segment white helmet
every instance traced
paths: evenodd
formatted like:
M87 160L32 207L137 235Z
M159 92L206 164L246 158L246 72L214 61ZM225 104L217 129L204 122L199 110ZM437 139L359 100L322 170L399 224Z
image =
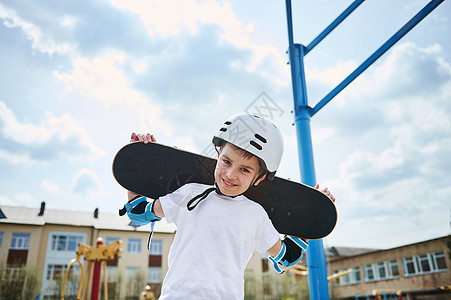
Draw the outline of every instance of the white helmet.
M213 138L213 145L220 146L227 142L232 144L253 154L263 160L267 169L270 173L268 177L271 181L281 161L283 150L283 138L278 128L272 123L257 115L247 114L236 114L227 120L217 134Z

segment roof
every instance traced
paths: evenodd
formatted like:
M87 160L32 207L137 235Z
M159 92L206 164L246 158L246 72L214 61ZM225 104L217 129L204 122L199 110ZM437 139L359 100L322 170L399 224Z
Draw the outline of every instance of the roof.
M134 227L129 225L131 221L126 217L122 217L117 214L107 213L98 213L96 219L93 212L66 210L61 210L45 209L42 216L38 216L40 209L36 208L9 206L1 206L0 210L3 214L4 218L0 218L0 224L13 224L36 225L41 226L46 224L93 227L97 229L112 230L135 231L147 231L151 230L149 226ZM165 219L163 219L156 223L154 232L163 233L174 233L177 227L173 224L168 224Z
M362 255L368 254L374 252L389 251L395 249L407 247L411 247L417 245L442 239L449 239L450 235L446 236L443 236L423 241L405 245L398 246L393 248L385 249L363 248L341 247L332 247L325 249L325 253L330 259L335 260L339 260L344 258Z
M363 248L343 247L332 247L325 249L325 253L327 256L338 257L348 257L355 256L372 252L380 250L381 249Z

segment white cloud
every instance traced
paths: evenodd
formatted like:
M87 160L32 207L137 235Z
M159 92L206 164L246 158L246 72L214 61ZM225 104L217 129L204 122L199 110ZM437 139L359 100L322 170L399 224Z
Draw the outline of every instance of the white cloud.
M14 163L32 163L38 161L44 161L62 158L86 160L103 156L104 152L94 144L86 130L81 126L68 114L64 114L59 117L55 117L49 112L46 113L44 122L40 125L19 122L13 112L0 100L0 157Z
M204 1L188 0L181 1L177 0L160 1L156 0L137 0L133 1L123 0L111 0L112 5L118 8L130 11L138 15L143 23L146 27L151 37L161 37L165 38L179 35L184 32L188 32L192 34L197 34L199 26L208 25L215 25L222 30L221 35L222 40L240 49L248 49L252 51L253 55L251 61L246 64L246 71L251 72L256 72L259 65L263 63L266 58L270 57L269 61L277 66L274 69L268 72L268 70L258 70L261 76L268 78L280 85L285 86L289 83L289 68L285 67L287 58L273 45L269 44L259 44L252 41L252 33L255 29L254 24L250 22L246 24L239 20L233 9L232 4L226 1L221 3L211 0ZM235 60L234 67L241 66Z
M36 207L37 203L40 203L38 199L37 199L32 195L28 193L24 192L20 193L17 193L12 195L13 199L13 206L35 207Z
M429 93L435 93L438 87L445 82L450 80L451 69L451 65L442 58L443 51L440 45L433 45L428 47L422 48L410 42L397 45L390 51L385 59L374 67L369 74L365 74L359 78L359 88L354 91L362 96L375 98L377 97L384 98L381 100L387 100L395 98L412 97L418 93L422 93L417 96L423 97Z
M87 196L93 199L96 199L96 202L101 202L111 197L111 192L106 191L101 181L100 177L94 170L87 168L82 168L79 172L75 174L72 180L72 185L73 191L83 197L81 201L86 201L85 197Z
M309 80L319 81L320 83L328 86L335 86L341 82L345 78L353 71L357 68L358 64L354 61L347 61L345 62L340 62L336 65L331 67L324 70L312 69L306 69L306 73L308 76Z
M204 1L199 3L195 0L175 1L177 0L159 1L137 0L133 1L121 0L111 0L112 5L118 8L136 13L140 18L147 28L150 35L155 36L167 37L173 35L178 35L183 31L187 30L193 34L197 33L199 24L215 24L220 26L227 33L238 38L236 34L252 30L252 27L246 27L241 24L233 12L232 7L230 2L224 2L223 5L217 2L210 0Z
M61 25L68 28L72 29L73 28L77 25L78 21L76 17L72 16L66 15L61 18Z
M74 192L82 194L87 194L90 192L95 192L102 189L102 184L101 184L99 176L92 170L87 168L83 168L74 176L73 181L73 188Z
M422 48L410 43L397 46L375 69L369 69L364 77L345 94L346 105L333 105L332 109L340 112L340 119L345 119L350 115L350 111L342 111L346 108L363 118L368 118L372 115L380 116L367 128L360 127L364 122L355 122L345 123L334 118L334 122L347 125L339 131L344 133L355 129L350 127L359 124L359 129L346 138L352 139L351 146L352 150L340 164L338 177L325 182L336 196L339 209L343 220L336 233L347 242L351 242L343 234L351 228L360 228L362 231L354 231L354 238L363 238L367 236L382 236L380 232L391 233L388 224L397 223L396 232L419 230L430 225L430 220L446 223L448 216L442 213L444 203L449 203L448 195L451 178L448 171L451 166L451 107L449 100L451 81L451 70L448 63L441 58L441 48L436 46ZM435 237L431 232L427 232L427 237Z
M0 3L0 19L2 19L5 26L11 28L20 28L28 39L32 41L32 49L37 50L50 56L54 54L59 54L59 55L68 53L71 49L71 45L67 43L58 43L53 40L51 36L46 33L38 26L32 23L28 22L24 20L19 16L15 10L9 9ZM65 18L64 25L68 25L68 20L69 19Z
M1 194L0 199L0 204L3 206L13 206L18 205L14 203L9 197L5 196L2 196Z
M162 131L170 134L171 130L171 126L165 121L160 118L161 114L161 110L159 106L155 104L144 94L133 88L131 79L124 69L127 64L134 66L137 73L138 73L148 66L143 62L137 64L134 60L128 58L123 52L115 51L111 51L101 56L90 59L82 57L75 58L73 61L74 68L71 73L54 72L54 76L66 86L67 91L77 91L87 98L103 103L107 106L114 105L118 105L123 106L125 110L135 113L141 121L141 128L153 128L157 131Z
M46 192L54 194L60 191L60 188L56 183L45 180L42 180L41 185L41 186Z

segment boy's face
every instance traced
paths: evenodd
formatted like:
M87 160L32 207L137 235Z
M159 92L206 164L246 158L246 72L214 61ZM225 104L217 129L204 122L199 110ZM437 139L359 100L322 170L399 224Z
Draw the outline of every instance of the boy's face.
M225 195L230 196L234 196L242 194L247 190L257 177L260 171L260 167L258 158L254 156L247 158L243 156L242 150L237 149L229 144L227 144L221 149L215 171L215 180L221 192ZM266 177L264 176L253 185L258 184Z

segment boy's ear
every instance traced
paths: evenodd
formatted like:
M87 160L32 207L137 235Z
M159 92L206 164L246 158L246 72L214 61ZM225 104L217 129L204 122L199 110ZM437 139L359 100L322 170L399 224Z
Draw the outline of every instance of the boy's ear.
M258 179L254 184L254 186L256 186L262 181L266 178L267 174L267 172L265 172L265 174Z

